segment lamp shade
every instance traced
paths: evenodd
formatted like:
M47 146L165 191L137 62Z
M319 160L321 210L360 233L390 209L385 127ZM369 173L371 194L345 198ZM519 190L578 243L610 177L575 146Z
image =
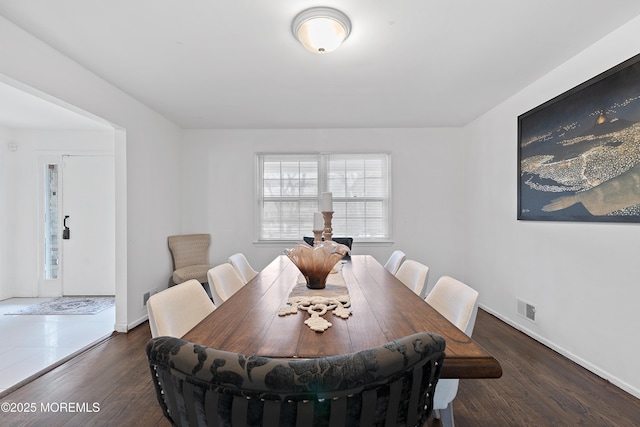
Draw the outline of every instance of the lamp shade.
M314 53L321 54L328 53L338 48L343 41L349 36L351 29L351 24L349 18L342 12L332 8L324 7L316 7L305 10L296 16L293 22L292 30L294 35L306 49Z

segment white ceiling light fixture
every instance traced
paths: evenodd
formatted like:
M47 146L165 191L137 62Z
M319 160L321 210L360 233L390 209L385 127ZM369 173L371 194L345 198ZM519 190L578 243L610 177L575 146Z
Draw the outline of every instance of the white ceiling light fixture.
M307 50L317 54L322 54L331 52L340 46L340 45L349 35L351 31L351 23L348 17L342 11L327 7L314 7L305 10L298 14L293 21L292 30L294 35Z

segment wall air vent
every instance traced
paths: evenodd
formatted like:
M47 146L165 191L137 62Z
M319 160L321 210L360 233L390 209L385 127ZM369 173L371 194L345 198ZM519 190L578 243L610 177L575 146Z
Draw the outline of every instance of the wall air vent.
M536 320L536 306L520 299L517 299L517 313L533 322L537 321Z

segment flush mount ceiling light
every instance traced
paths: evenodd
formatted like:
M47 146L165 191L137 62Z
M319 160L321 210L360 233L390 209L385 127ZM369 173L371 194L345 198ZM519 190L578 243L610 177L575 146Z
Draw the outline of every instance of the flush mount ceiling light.
M296 16L293 22L292 29L294 35L306 49L314 53L321 54L332 52L349 36L351 29L351 23L348 17L342 12L333 8L323 7L314 7L303 11Z

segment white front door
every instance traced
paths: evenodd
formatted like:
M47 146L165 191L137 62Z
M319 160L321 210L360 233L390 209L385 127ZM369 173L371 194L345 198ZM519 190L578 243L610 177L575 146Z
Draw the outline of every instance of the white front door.
M68 240L63 234L62 247L62 271L63 295L115 295L115 180L113 156L82 155L80 156L63 156L62 185L62 216L68 228Z

